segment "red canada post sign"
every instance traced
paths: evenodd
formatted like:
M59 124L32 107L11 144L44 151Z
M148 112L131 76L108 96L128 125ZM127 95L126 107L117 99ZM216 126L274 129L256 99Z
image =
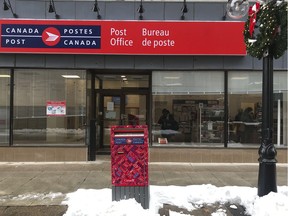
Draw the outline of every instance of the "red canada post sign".
M118 21L66 20L18 20L2 19L0 22L0 53L36 53L51 54L55 53L72 54L110 54L141 55L229 55L242 56L246 55L246 50L243 37L244 22L209 21Z

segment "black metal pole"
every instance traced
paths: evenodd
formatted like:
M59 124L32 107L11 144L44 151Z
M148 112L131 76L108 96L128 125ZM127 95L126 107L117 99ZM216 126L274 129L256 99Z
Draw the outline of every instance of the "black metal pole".
M262 97L262 138L261 145L258 152L259 154L259 163L258 186L258 196L262 196L266 195L271 192L277 192L276 175L276 165L277 161L276 158L277 152L275 147L273 143L273 85L273 55L269 54L263 58L263 64Z
M224 71L224 147L226 148L228 147L229 137L230 137L229 132L229 121L230 121L229 117L229 113L228 96L228 71Z
M88 154L88 161L95 161L96 159L96 101L95 82L95 75L93 72L91 75L91 83L90 102L90 112L89 131L89 135Z
M96 123L97 123L95 119L91 119L90 122L89 127L90 125L89 130L89 138L88 155L88 161L95 161L96 159Z
M14 80L14 69L11 69L10 72L10 112L9 121L10 119L9 126L9 146L12 146L13 144L13 133L14 125L13 127L14 123L14 83L15 85Z

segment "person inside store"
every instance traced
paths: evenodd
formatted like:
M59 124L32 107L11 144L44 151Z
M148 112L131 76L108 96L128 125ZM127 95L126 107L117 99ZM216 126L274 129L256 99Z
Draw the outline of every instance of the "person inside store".
M131 125L139 125L139 119L136 115L130 114L128 114L128 124Z
M243 111L243 113L241 119L242 122L244 123L245 127L243 135L243 143L252 143L253 141L252 139L254 131L254 125L248 124L255 122L255 120L253 110L250 106Z
M236 132L236 140L234 141L238 142L236 143L241 142L241 138L243 135L243 134L245 127L243 123L241 121L242 116L243 112L243 109L240 108L238 111L238 112L235 117L234 120L236 123L235 122Z
M167 138L168 143L170 140L171 142L171 137L176 134L172 131L177 131L179 128L179 126L177 122L174 118L174 117L170 112L169 110L165 109L163 109L162 112L162 114L159 119L157 123L161 125L161 135L163 138Z

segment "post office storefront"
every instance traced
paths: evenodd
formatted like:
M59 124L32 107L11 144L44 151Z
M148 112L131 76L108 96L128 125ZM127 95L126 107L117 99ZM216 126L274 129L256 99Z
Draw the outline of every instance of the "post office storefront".
M151 14L152 21L146 20L136 21L138 12L129 18L118 14L120 21L91 20L92 14L73 20L51 20L50 14L43 20L37 15L28 19L1 19L0 80L0 161L78 161L97 160L97 155L110 153L110 126L115 125L149 125L150 161L204 162L257 162L258 150L261 138L262 76L262 61L246 55L245 48L239 38L233 36L229 29L238 29L243 22L228 21L217 21L214 14L211 19L201 17L205 22L193 21L204 15L198 15L196 10L192 20L167 22L158 18L156 12ZM277 147L279 162L287 162L288 125L287 118L288 109L287 64L287 53L284 56L274 61L274 102L273 106L274 132L273 142ZM100 6L106 5L106 15L108 20L113 8L125 5L127 11L136 2L115 2L101 2ZM160 120L163 110L168 110L178 127L164 128ZM156 3L160 13L173 14L163 8L183 5L179 2ZM213 7L208 3L190 2L188 6L205 9ZM74 8L78 15L83 8L76 6L81 3L77 1L74 6L62 1L60 5L67 5ZM187 42L195 34L196 25L199 25L197 35L210 30L200 37ZM236 40L222 39L222 31ZM218 36L212 31L213 27L221 30ZM146 7L152 9L155 3L149 2ZM36 46L28 37L37 38ZM208 42L211 35L215 35L213 43ZM80 1L85 5L89 5L89 1ZM48 4L41 4L44 10ZM14 1L19 4L24 1ZM214 3L219 6L224 4Z

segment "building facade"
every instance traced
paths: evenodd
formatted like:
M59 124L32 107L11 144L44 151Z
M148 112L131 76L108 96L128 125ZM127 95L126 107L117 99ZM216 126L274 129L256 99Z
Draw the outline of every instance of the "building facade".
M227 16L223 21L226 9L226 2L220 1L150 1L142 1L143 13L139 13L140 1L124 1L54 0L54 13L49 13L50 0L10 0L10 10L1 10L0 17L1 24L0 75L0 161L76 161L97 160L97 154L109 154L110 142L110 126L115 125L132 125L147 124L149 129L150 159L154 161L219 162L257 162L259 146L261 142L262 86L262 61L245 54L238 55L232 54L178 53L171 40L163 41L150 46L173 46L170 50L157 54L152 52L133 48L137 35L127 39L125 29L122 25L131 25L132 32L135 25L149 24L156 22L160 25L171 25L176 29L192 22L205 23L234 23L235 21ZM20 44L26 42L25 31L36 37L39 32L29 26L44 25L48 28L50 24L75 26L67 30L67 34L85 33L85 27L96 21L103 24L101 31L105 33L105 26L111 24L110 31L112 49L102 53L77 52L81 43L91 46L93 41L89 39L83 42L67 38L66 45L77 47L70 52L61 47L56 50L49 51L50 45L23 50ZM288 120L287 52L281 58L274 60L274 83L273 142L278 150L278 162L287 162ZM207 34L208 40L194 39L193 32L186 40L193 40L194 46L204 47L212 41L214 45L220 39ZM232 50L239 45L231 45L232 35L227 35L223 49ZM125 53L118 51L116 46L132 46L131 50ZM153 32L144 32L148 36L169 33L154 30ZM53 34L49 43L56 41L57 33L50 29ZM96 2L99 9L95 13L92 9ZM183 13L184 2L189 12ZM103 47L103 37L108 36L103 33L101 38ZM246 21L246 17L236 22ZM4 35L4 31L14 36Z

